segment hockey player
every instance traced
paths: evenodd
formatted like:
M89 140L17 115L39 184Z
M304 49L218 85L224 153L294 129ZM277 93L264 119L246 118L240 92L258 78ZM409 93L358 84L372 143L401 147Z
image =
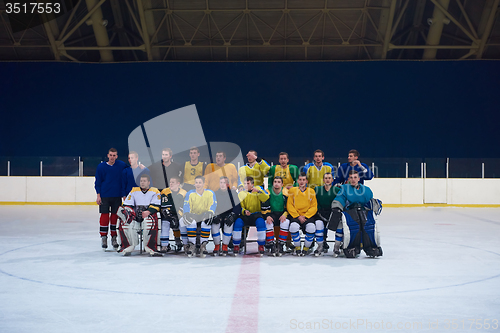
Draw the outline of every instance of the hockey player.
M275 176L273 180L273 184L269 191L269 212L263 215L266 221L266 246L276 245L272 248L274 256L281 256L284 252L284 245L287 240L290 221L288 219L288 214L286 210L288 192L287 188L283 188L283 179L279 176ZM276 237L276 243L274 243Z
M373 173L367 165L359 161L359 152L353 149L349 151L348 156L348 162L341 165L338 170L338 174L334 181L334 185L337 184L344 184L348 182L349 172L353 170L357 171L359 175L359 183L363 185L365 180L370 180L374 177Z
M195 179L198 176L203 176L203 171L205 163L200 161L199 160L200 153L199 148L195 147L191 147L189 152L190 160L185 162L184 169L184 181L183 188L188 192L194 189Z
M295 247L294 255L303 256L308 255L316 230L316 221L315 217L317 212L317 202L314 190L308 187L307 186L307 177L305 173L300 173L298 180L299 187L293 187L288 191L287 210L290 216L290 224L289 228ZM303 249L301 250L300 230L302 230L305 235L305 240Z
M283 187L289 189L294 186L297 186L297 180L299 173L299 169L297 166L288 164L289 160L289 155L285 152L281 152L279 155L279 165L273 165L270 169L268 176L268 189L271 189L273 187L273 183L274 177L278 176L282 178L283 183Z
M379 214L382 207L374 208L381 203L379 200L373 200L373 194L369 187L359 183L359 176L357 170L350 170L348 179L349 183L342 185L340 191L332 203L332 208L334 216L332 219L337 219L336 239L334 249L334 256L337 257L340 253L340 248L343 242L343 249L344 253L347 258L354 258L360 253L361 243L366 254L371 257L382 256L382 252L376 223L374 213ZM329 230L333 230L334 225L333 223Z
M204 188L205 177L201 176L196 176L194 183L195 189L187 192L184 202L183 211L183 216L180 221L180 229L181 233L187 233L188 243L183 238L185 252L188 257L195 255L196 249L196 236L198 223L200 223L201 229L201 234L200 257L204 258L209 253L206 249L211 230L211 226L217 206L217 201L214 192Z
M254 185L254 180L251 176L244 179L244 190L238 193L241 206L241 215L236 220L234 224L233 235L233 252L236 257L239 253L242 236L242 230L244 226L256 226L257 230L258 253L262 256L265 251L264 247L266 238L266 224L261 212L261 204L269 199L269 194L263 189Z
M162 151L162 161L151 165L150 169L150 173L152 181L156 188L163 189L169 187L169 182L170 178L176 176L183 180L183 174L182 167L178 164L172 161L173 154L171 148L164 148Z
M238 171L241 184L244 184L247 177L252 177L254 180L254 186L264 186L264 178L268 173L270 169L269 164L265 160L258 158L256 150L250 150L246 155L248 162L245 166L240 167L239 171Z
M107 155L109 161L100 163L97 168L95 178L95 188L97 195L96 202L99 206L100 220L100 227L101 245L104 250L108 247L107 243L108 225L110 230L112 245L115 250L118 250L118 246L116 227L118 217L116 212L122 203L122 193L121 189L123 170L127 167L123 161L117 160L118 156L116 148L110 148Z
M209 163L205 169L205 179L206 177L205 187L215 192L215 191L219 190L221 177L227 177L229 182L230 188L236 190L238 183L238 173L235 166L230 163L226 164L226 155L224 151L220 151L216 153L216 163Z
M309 187L314 189L316 186L320 186L324 185L323 182L323 175L326 173L332 173L333 167L330 163L324 162L324 152L318 149L314 153L314 163L310 163L305 166L303 170L307 177Z
M231 239L234 223L241 210L239 203L238 195L236 191L230 188L230 185L228 177L221 176L219 180L219 188L215 193L217 200L216 216L214 217L211 228L212 236L215 246L213 253L214 257L220 255L221 229L223 233L222 238L222 255L225 256L228 254L228 245Z
M142 233L146 251L152 256L163 256L157 251L158 233L158 222L157 213L160 211L161 197L159 190L150 186L150 178L147 174L140 177L140 187L134 187L125 200L122 207L118 210L118 216L121 220L119 228L121 243L121 248L119 252L128 257L139 243L138 234L142 229Z
M137 181L139 181L141 176L144 174L150 175L149 169L144 166L144 165L139 163L139 157L137 152L131 151L128 156L128 160L130 164L130 167L124 169L122 177L122 196L124 200L127 195L131 191L133 187L138 187Z
M161 191L161 233L160 237L161 247L161 252L165 253L171 250L169 242L170 228L173 228L176 245L175 251L178 252L182 247L181 234L179 230L179 220L182 215L184 200L186 193L184 189L180 188L180 181L179 177L175 176L170 178L170 186ZM186 233L184 237L188 237Z
M316 222L317 231L316 232L316 239L318 246L314 253L316 256L320 256L324 252L327 254L329 247L326 241L328 228L329 223L335 223L331 221L332 215L332 210L331 205L337 194L340 190L340 188L332 185L333 181L333 177L331 173L325 173L323 176L323 186L317 186L315 189L316 197L318 205L318 210ZM324 224L324 235L320 230L321 224Z

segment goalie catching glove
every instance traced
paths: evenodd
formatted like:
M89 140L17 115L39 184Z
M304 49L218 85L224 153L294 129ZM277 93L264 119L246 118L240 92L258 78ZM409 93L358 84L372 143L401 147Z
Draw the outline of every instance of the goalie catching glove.
M130 224L136 218L136 214L134 210L130 207L124 206L126 207L122 206L118 208L117 214L118 218L122 221L123 224Z

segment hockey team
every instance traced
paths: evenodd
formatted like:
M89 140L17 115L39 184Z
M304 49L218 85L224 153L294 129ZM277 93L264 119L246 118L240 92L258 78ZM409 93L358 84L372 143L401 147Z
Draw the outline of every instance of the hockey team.
M258 253L281 257L287 253L298 256L321 256L329 251L327 231L331 230L334 257L356 258L362 250L370 257L378 257L383 255L378 232L377 217L382 209L381 201L373 198L371 189L364 185L364 181L372 179L373 174L366 164L359 162L359 151L349 150L348 163L342 164L334 178L334 166L324 161L324 153L320 149L314 152L314 161L301 168L288 164L289 156L286 152L279 153L279 164L271 166L252 150L246 155L248 162L237 170L233 164L226 162L226 154L222 151L216 153L216 163L207 164L197 160L201 153L197 147L191 147L189 154L190 159L182 166L172 161L173 154L169 148L163 149L161 161L148 168L138 162L140 158L136 152L129 152L130 167L119 161L116 149L111 148L108 153L108 162L103 162L97 167L95 185L100 215L100 232L102 249L107 250L109 225L112 248L127 257L139 246L152 256L162 256L166 253L183 251L187 257L199 256L203 258L209 254L207 247L211 234L214 245L212 256L238 255L244 251L249 226L255 226L257 230ZM172 247L170 243L170 228L174 236ZM264 177L268 178L268 188L264 187Z

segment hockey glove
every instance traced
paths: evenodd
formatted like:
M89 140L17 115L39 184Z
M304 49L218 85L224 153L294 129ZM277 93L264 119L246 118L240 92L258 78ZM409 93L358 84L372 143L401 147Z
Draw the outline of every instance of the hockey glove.
M178 229L179 227L179 219L177 217L173 216L172 215L170 222L170 227L173 229Z
M172 216L172 215L169 209L167 208L162 208L161 211L161 216L162 220L170 220Z
M224 223L228 226L232 226L236 220L238 215L233 212L232 212L225 218Z
M214 213L210 211L204 212L202 217L206 224L211 226L214 218Z
M194 216L190 213L185 213L183 217L183 222L186 227L194 222L195 222Z

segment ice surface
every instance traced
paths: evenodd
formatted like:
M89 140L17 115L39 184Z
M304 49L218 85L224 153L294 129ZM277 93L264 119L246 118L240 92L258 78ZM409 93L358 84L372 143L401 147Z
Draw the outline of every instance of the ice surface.
M363 253L358 259L333 258L330 253L323 257L268 257L256 258L254 254L243 257L187 258L181 255L169 255L155 259L135 251L131 257L123 257L112 251L102 252L100 243L97 207L92 206L0 206L0 332L54 333L59 332L288 332L370 332L374 331L435 332L500 331L500 252L498 245L500 227L499 208L385 208L379 219L384 256L378 259L367 258ZM256 243L249 245L249 252L256 252Z

